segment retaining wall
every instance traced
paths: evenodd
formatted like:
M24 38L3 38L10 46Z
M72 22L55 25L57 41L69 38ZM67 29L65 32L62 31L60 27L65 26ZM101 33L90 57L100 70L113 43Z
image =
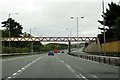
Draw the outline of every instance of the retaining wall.
M118 53L119 52L120 54L120 41L112 41L114 42L109 42L105 44L105 48L106 52L111 52ZM102 44L102 52L104 52L104 44Z
M98 38L96 42L93 42L91 43L82 51L87 52L101 52L101 46L99 41Z
M83 51L86 52L99 52L97 53L101 52L104 52L104 44L100 44L99 39L97 42L93 42L86 47ZM120 41L111 41L113 42L109 42L105 44L105 49L107 53L120 53Z

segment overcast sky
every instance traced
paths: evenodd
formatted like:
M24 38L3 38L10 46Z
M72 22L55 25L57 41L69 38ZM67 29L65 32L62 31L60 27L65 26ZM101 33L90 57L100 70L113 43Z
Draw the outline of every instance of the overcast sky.
M17 15L14 14L10 16L23 26L23 32L27 32L28 34L30 31L30 27L32 30L32 35L37 36L69 36L70 32L70 28L71 30L71 34L72 36L76 36L76 19L71 20L70 18L71 16L78 17L84 17L83 19L79 18L79 36L97 36L98 32L100 33L100 31L98 31L98 25L101 25L96 21L102 19L101 14L102 10L102 6L101 1L103 0L0 0L0 22L7 20L8 16L8 14L13 13L20 13ZM107 4L113 1L117 3L118 3L119 0L106 0L105 7L107 7ZM1 24L0 24L1 27L3 25ZM66 30L67 29L69 30Z

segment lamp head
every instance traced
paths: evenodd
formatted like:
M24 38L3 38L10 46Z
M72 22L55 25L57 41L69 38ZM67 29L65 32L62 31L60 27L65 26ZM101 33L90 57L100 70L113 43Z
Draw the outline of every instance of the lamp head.
M74 19L74 17L72 16L69 18Z

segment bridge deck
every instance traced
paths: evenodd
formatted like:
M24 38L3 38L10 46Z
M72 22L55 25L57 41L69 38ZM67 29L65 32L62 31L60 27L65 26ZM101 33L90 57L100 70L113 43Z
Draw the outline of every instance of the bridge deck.
M65 42L72 41L70 42L84 41L96 41L97 39L97 37L9 37L11 38L7 37L3 37L2 36L1 41L36 41L49 42Z

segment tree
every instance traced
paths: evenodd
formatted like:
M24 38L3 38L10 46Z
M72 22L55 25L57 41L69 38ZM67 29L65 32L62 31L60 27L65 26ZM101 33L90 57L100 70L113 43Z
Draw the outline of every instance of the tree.
M22 33L22 29L23 29L22 25L21 25L11 18L10 18L6 21L2 22L3 26L1 26L6 28L3 30L2 31L2 37L9 37L9 29L10 31L10 37L29 37L32 35L28 33L25 33L27 32ZM8 52L22 52L30 51L31 47L31 42L18 41L18 42L11 41L11 43L10 41L11 47L10 51L9 51L8 44L9 44L6 40L6 42L2 42L3 47L3 51ZM34 44L33 49L34 47L34 51L39 52L40 52L41 48L42 48L42 44L39 42L33 42ZM10 26L9 24L10 22Z
M2 36L5 37L9 37L9 34L8 36L9 32L8 30L2 30Z
M9 36L9 33L8 35L9 31L10 30L10 36L15 37L19 37L23 34L22 31L23 28L22 25L18 24L20 23L14 22L16 21L11 18L9 18L7 19L9 20L2 22L3 26L1 26L7 28L2 32L6 34L3 35L4 37ZM9 28L9 26L10 26L10 27Z
M34 52L40 52L42 50L43 46L41 43L42 42L36 41L38 42L33 42L33 48Z
M118 34L120 29L118 25L119 21L117 18L120 17L120 6L115 4L116 3L111 2L111 4L108 4L109 8L110 9L106 9L106 13L103 13L102 16L102 18L104 14L105 24L106 27L107 25L107 28L105 28L106 41L118 40L118 35L120 35L120 34ZM99 28L101 31L102 29L102 34L99 34L98 36L101 41L103 41L103 36L102 38L103 34L103 30L105 30L103 28ZM103 26L103 21L98 20L98 22L102 24Z
M105 26L108 26L109 30L110 28L114 28L115 21L114 20L118 18L116 17L120 17L120 6L115 4L116 3L111 2L111 4L108 4L109 8L110 9L106 9L106 13L103 13L102 18L104 14L105 20ZM102 24L103 26L103 21L98 20L98 22Z
M120 41L120 17L118 17L115 21L115 25L116 27L115 28L116 32L115 33L116 35L115 36L119 38Z
M48 43L50 44L46 44L44 47L44 50L47 50L45 51L50 50L59 49L59 50L63 49L67 49L68 47L68 45L66 44L52 43Z
M31 35L31 34L24 32L23 35L23 37L30 37Z

